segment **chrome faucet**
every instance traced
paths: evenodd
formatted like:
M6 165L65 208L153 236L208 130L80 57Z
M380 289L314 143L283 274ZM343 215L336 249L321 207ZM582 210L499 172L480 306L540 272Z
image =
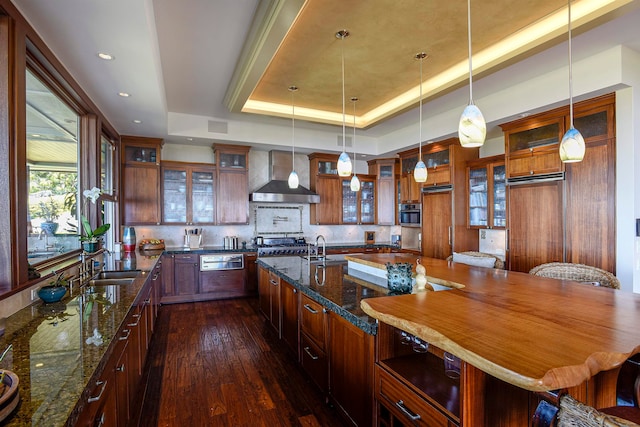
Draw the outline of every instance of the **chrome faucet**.
M326 240L324 236L320 234L316 238L315 246L317 247L317 252L316 254L318 258L326 258ZM322 255L321 257L320 252L319 241L320 239L322 239Z

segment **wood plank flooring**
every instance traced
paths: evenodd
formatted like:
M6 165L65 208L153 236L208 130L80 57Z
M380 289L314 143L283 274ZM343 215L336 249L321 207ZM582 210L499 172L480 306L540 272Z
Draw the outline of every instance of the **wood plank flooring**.
M325 403L325 398L308 379L284 344L277 337L258 310L257 298L168 305L161 306L145 372L147 387L140 419L136 424L140 426L252 426L346 426L336 411Z

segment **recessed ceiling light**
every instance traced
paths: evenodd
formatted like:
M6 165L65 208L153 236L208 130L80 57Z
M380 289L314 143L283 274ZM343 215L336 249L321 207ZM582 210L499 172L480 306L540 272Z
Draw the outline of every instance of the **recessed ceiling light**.
M185 138L189 141L193 141L193 138L189 137Z
M131 121L136 124L141 124L142 122L142 121L138 119L135 119Z
M107 53L101 52L97 53L98 57L104 60L113 60L116 58L112 55Z
M122 97L126 97L125 98L130 96L130 94L126 92L119 92L118 95Z

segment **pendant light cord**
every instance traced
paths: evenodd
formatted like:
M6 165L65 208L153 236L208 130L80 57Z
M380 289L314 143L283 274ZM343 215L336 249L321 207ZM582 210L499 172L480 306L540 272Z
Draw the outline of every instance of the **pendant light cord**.
M573 92L572 85L573 87L572 80L572 33L571 10L571 0L568 0L568 39L569 61L569 95L570 117L570 128L574 128L573 117L573 109L572 92Z
M345 121L346 123L345 102L345 83L344 60L344 40L345 36L343 34L341 37L342 40L341 45L341 63L342 85L342 102L343 124L343 152L346 152L345 148L346 146L346 126Z
M468 0L468 45L469 67L469 80L470 104L473 104L472 83L472 57L471 34L471 13L470 0Z
M419 92L420 96L419 103L419 161L422 161L421 145L422 143L422 117L423 119L422 111L422 88L423 76L422 72L423 58L422 56L420 59L420 73Z
M295 170L295 116L295 110L294 95L296 89L297 91L297 88L291 88L292 104L292 171Z
M355 147L356 129L356 103L359 99L356 97L352 97L351 100L353 103L353 138L352 143L353 147L354 159L354 163L353 172L354 176L356 176L355 167L356 151Z

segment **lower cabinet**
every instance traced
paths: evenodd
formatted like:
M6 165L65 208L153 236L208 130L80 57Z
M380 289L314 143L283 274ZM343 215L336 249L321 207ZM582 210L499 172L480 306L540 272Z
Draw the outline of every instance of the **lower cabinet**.
M374 336L370 335L335 313L329 312L329 392L331 399L349 420L356 426L372 426L373 412L373 385L371 381L374 362Z
M163 276L162 291L160 299L162 303L179 303L241 297L253 295L257 293L256 253L250 253L244 254L244 269L214 270L200 271L200 255L195 253L175 253L162 255L162 266Z
M296 359L299 359L299 304L299 291L292 285L285 281L281 281L281 307L282 311L281 320L281 336L283 340L296 357Z
M281 336L281 316L280 303L281 299L280 292L280 278L273 273L261 267L258 274L259 286L259 301L260 309L271 325L273 329L277 332L279 337Z
M322 305L303 294L300 300L300 358L302 367L312 380L319 388L323 392L328 392L329 384L327 349L328 319L329 317L327 311Z
M158 287L162 286L162 278L159 268L152 271L137 301L125 319L119 332L114 338L111 345L113 349L102 371L94 382L92 388L85 393L83 409L79 416L75 425L81 427L110 426L125 427L138 417L144 391L141 383L142 375L157 313L156 300L159 293Z
M341 412L345 419L353 426L371 426L374 414L373 379L374 349L374 336L370 335L335 313L329 311L324 306L265 268L259 266L258 273L260 310L287 346L294 351L303 370L311 380Z

